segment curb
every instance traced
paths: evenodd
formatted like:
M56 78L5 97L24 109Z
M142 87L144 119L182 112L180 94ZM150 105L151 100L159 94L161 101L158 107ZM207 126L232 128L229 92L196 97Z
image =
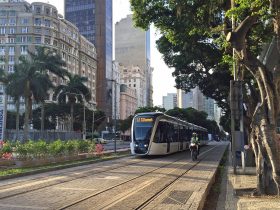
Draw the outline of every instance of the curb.
M8 175L4 176L0 176L0 180L5 180L9 179L22 177L25 176L38 174L48 172L65 169L75 167L92 164L95 163L117 159L129 156L131 155L129 154L125 155L123 155L116 157L110 157L106 159L90 160L83 162L68 164L63 165L59 166L55 166L51 168L44 169L40 169L21 173L17 174ZM131 150L129 149L129 150L121 151L119 152L123 152ZM109 153L104 153L106 154L110 154L115 152L111 152Z
M202 198L201 198L197 209L202 210L204 207L206 199L208 195L213 184L214 184L218 169L218 167L219 167L224 156L227 151L228 151L229 145L225 148L225 149L217 166L212 176L209 181L204 193L203 192Z

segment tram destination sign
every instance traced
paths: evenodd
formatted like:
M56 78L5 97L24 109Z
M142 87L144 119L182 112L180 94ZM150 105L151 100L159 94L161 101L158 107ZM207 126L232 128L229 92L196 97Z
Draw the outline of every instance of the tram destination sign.
M153 118L150 118L140 117L135 120L138 122L143 122L141 123L146 122L153 122Z

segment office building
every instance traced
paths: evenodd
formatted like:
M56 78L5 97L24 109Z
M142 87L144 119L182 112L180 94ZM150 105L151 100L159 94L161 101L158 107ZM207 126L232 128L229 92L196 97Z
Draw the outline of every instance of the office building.
M120 65L121 83L121 84L125 84L126 86L135 90L136 91L137 99L137 107L142 107L146 106L145 101L145 91L146 83L144 70L137 66L131 66L125 67L127 66Z
M167 93L167 96L163 96L163 108L167 109L165 110L174 109L176 106L177 108L177 94L175 93Z
M127 119L129 116L133 116L137 108L137 97L136 90L127 86L128 85L122 84L120 86L120 119L123 120Z
M97 64L97 72L96 97L97 107L105 112L108 117L112 117L112 88L113 84L112 61L112 0L65 0L65 19L66 19L76 25L82 35L84 35L91 43L95 44L96 47L98 63Z
M13 72L15 64L18 62L20 56L28 56L28 51L34 51L37 46L43 46L54 50L61 55L62 59L66 62L66 68L70 73L84 76L88 78L87 86L91 92L93 103L96 98L96 77L97 59L95 46L79 33L78 28L58 14L56 7L45 3L35 2L30 4L25 1L11 1L0 2L0 57L3 59L0 63L0 67L4 69L9 73ZM51 76L54 85L65 84L64 80L52 75ZM8 109L14 109L14 106L10 98L8 105ZM50 100L52 100L52 95L50 92Z
M153 68L151 67L150 48L150 30L144 31L139 28L135 28L133 25L132 17L133 16L129 15L115 24L115 58L121 65L126 66L137 66L144 71L145 82L144 101L144 106L153 106L152 96L153 92L152 77Z

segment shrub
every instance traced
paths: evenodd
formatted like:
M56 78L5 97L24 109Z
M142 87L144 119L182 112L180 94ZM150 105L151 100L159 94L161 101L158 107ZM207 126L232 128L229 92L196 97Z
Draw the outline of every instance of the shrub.
M57 140L49 144L48 149L50 154L54 156L60 156L64 154L65 152L65 146L64 142L61 141L61 140Z
M66 142L65 145L65 150L68 155L78 154L78 141L76 140L70 140Z
M41 140L37 142L34 142L34 153L35 157L42 158L46 157L48 153L48 144L43 140Z
M27 150L26 145L21 143L18 141L16 143L15 151L17 154L17 158L20 159L24 160L27 159L27 152L28 154Z
M89 150L89 145L90 145L89 141L85 140L79 140L78 143L78 152L81 153L87 153Z
M4 143L2 149L2 153L12 153L12 147L10 143L9 142L5 142L7 143Z

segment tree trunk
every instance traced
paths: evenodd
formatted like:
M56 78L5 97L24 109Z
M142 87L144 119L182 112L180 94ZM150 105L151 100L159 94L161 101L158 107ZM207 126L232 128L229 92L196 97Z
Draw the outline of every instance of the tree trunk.
M25 143L28 139L29 127L30 111L30 84L28 81L25 88L25 109L24 126L24 132L23 143Z
M71 108L70 106L71 111L70 109L71 114L70 112L71 116L70 123L70 128L72 132L74 130L73 126L74 118L74 105L75 104L71 103Z
M45 114L45 104L43 101L41 104L41 132L45 131L44 130L44 126Z
M19 96L16 100L16 140L19 140L19 118L20 104L20 98Z

